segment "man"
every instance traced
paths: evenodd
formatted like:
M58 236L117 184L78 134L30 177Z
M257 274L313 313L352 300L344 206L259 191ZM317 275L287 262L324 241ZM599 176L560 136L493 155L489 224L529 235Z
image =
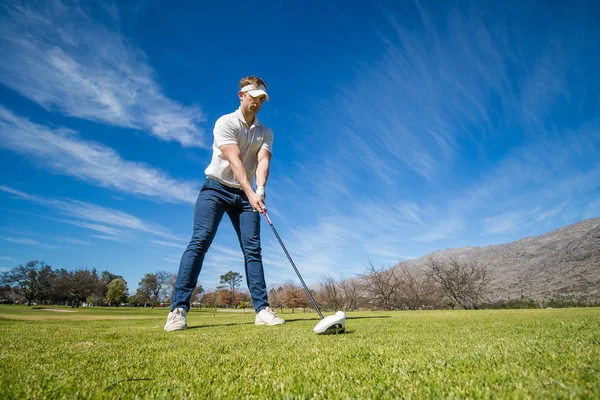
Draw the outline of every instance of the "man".
M187 329L186 315L189 310L191 296L198 280L205 254L211 244L224 213L227 213L237 234L244 255L246 279L257 315L255 321L256 325L279 325L285 322L269 306L262 262L260 240L260 212L265 210L265 186L267 182L272 151L273 135L271 130L260 122L256 117L263 103L269 99L264 81L256 76L242 78L238 95L240 102L240 108L234 112L220 117L215 123L212 161L205 171L207 177L201 189L195 204L193 234L188 246L182 257L176 282L171 309L164 327L165 331ZM256 192L251 186L256 178Z

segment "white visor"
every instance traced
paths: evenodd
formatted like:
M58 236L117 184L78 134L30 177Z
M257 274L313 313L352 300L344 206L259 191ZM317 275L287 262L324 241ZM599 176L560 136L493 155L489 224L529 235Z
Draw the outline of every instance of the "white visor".
M243 87L240 91L242 92L246 92L252 96L253 97L257 97L263 95L265 96L266 101L269 101L269 97L266 91L266 88L262 85L254 86L256 85L248 85Z

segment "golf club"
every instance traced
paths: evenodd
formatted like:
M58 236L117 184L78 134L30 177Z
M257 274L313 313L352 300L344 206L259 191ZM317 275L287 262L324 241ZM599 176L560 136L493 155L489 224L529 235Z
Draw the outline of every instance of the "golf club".
M262 211L287 257L296 273L305 290L321 319L321 321L317 324L313 330L316 334L341 333L345 333L345 324L346 316L343 311L337 311L333 316L324 317L314 298L304 281L296 266L268 215L267 215L266 209Z

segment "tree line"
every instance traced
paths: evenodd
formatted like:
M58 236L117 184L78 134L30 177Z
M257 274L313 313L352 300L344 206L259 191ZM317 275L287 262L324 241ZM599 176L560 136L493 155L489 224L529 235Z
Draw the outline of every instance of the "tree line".
M10 302L22 302L29 305L35 304L60 304L78 306L85 302L95 305L115 305L127 301L127 285L122 276L114 274L108 271L103 271L99 275L95 269L81 269L70 271L63 268L54 269L43 261L34 260L2 273L0 277L0 299Z
M390 310L407 309L432 309L460 307L466 309L478 308L485 294L489 281L489 276L487 268L474 262L450 257L445 259L428 257L421 268L410 268L403 262L392 268L376 268L370 263L365 272L354 278L337 280L330 276L323 277L319 285L312 292L319 305L325 310L347 310L370 309ZM123 304L154 307L161 303L170 303L177 275L164 271L146 273L140 281L134 295L128 295L127 283L123 277L105 270L99 274L95 269L78 269L73 271L54 269L42 261L32 261L0 274L0 301L45 304L108 306L115 306ZM220 276L219 285L214 289L205 290L202 285L198 285L192 295L192 307L230 307L245 308L253 307L249 293L238 290L244 277L236 272L230 271ZM270 305L275 308L304 309L312 306L304 289L291 281L268 292Z
M96 306L117 306L121 305L146 306L154 307L160 304L170 303L177 275L166 271L144 274L134 294L130 296L127 282L123 277L106 270L98 273L96 269L85 269L67 270L63 268L56 269L42 261L33 260L0 274L0 303L44 304L63 305L78 307L83 305ZM249 294L238 291L243 276L236 272L230 271L220 276L220 285L213 291L205 291L201 284L195 288L192 297L192 306L238 307L244 308L252 305Z
M411 267L402 262L391 268L382 267L377 268L370 263L365 272L356 278L337 280L330 276L323 277L317 296L321 304L331 310L377 309L382 310L415 310L453 308L474 309L479 308L487 290L490 278L487 267L470 260L459 259L455 257L441 258L429 256L419 268Z

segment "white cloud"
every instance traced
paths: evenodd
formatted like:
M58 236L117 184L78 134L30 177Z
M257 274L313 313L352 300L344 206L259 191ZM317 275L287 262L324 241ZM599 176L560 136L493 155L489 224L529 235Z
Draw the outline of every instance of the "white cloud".
M0 261L7 261L12 263L16 263L17 262L14 258L6 256L0 256Z
M496 234L500 234L515 231L523 222L523 218L520 214L514 213L506 213L495 217L485 218L483 221L484 226L483 229L484 234L492 235Z
M492 36L489 26L473 15L464 16L451 12L446 20L440 19L432 23L432 17L417 4L420 17L413 22L420 27L412 31L400 24L392 12L382 11L389 24L381 24L378 28L384 51L379 59L369 63L363 62L357 63L354 81L340 88L336 114L342 109L341 127L349 137L343 144L352 148L347 162L364 166L361 172L380 179L383 183L396 185L415 174L417 178L435 182L445 175L461 155L461 142L488 136L494 128L490 114L490 92L509 104L509 100L515 98L506 68L506 56L501 50L505 33L503 29L497 29ZM469 129L474 125L479 126L477 130Z
M460 217L449 217L451 218L443 219L436 223L431 227L426 228L423 233L414 236L411 239L418 242L430 242L437 241L448 238L452 235L457 235L461 232L465 225L465 223Z
M91 230L97 231L109 236L116 237L122 235L123 231L119 229L115 229L115 228L104 225L99 224L67 219L61 218L50 218L50 219L67 224L68 224Z
M1 239L9 242L17 244L37 247L41 248L52 249L57 247L57 246L46 244L48 243L43 243L37 240L29 238L25 238L3 237Z
M122 242L123 240L122 238L114 236L100 235L90 235L88 236L96 238L98 239L111 241L116 242Z
M568 204L568 202L563 200L560 204L544 210L540 210L539 214L536 217L537 220L540 221L546 220L550 218L556 217Z
M600 186L600 128L587 126L576 130L562 133L560 137L549 138L543 137L529 140L519 147L513 148L495 167L488 170L469 186L465 186L461 193L450 200L450 208L455 212L466 216L485 215L492 224L498 215L522 215L523 221L534 221L548 220L578 204L578 199L592 197ZM493 227L485 232L489 233L496 231Z
M544 129L552 106L558 103L561 98L568 99L569 93L565 79L565 73L566 61L558 43L552 43L546 46L546 52L536 63L533 67L531 74L527 76L523 83L523 87L521 93L521 102L523 117L530 129L533 128L532 134L538 134L540 130Z
M89 245L93 244L89 241L81 240L68 237L63 237L59 238L56 238L56 240L67 243L77 245Z
M216 244L212 244L210 248L212 250L214 250L224 256L230 257L232 259L239 260L243 260L243 256L242 251L239 247L235 249L233 249L220 245Z
M92 19L78 3L68 4L58 1L43 3L13 2L5 6L0 23L0 82L49 110L56 110L67 115L122 127L138 129L149 133L162 140L179 142L184 146L205 146L204 134L197 124L205 119L197 106L185 106L165 96L162 91L144 53L133 45L118 31L118 27L110 28L98 20Z
M22 154L34 157L39 162L38 166L47 168L52 171L85 180L97 185L136 195L148 196L165 201L194 203L199 183L177 181L161 171L145 164L122 159L114 149L104 145L82 140L72 131L64 129L53 129L33 123L26 119L16 115L9 110L0 105L0 146Z
M156 240L152 240L149 242L163 246L171 247L183 250L184 249L186 245L181 243L178 243L163 241Z
M65 199L57 199L49 197L41 197L36 195L30 194L5 186L0 186L0 191L6 192L18 198L40 204L46 207L58 210L72 218L77 218L81 220L53 218L58 221L105 233L108 235L96 236L92 235L90 236L110 240L117 240L117 236L122 236L127 231L136 231L146 233L168 239L183 240L159 224L147 223L132 215L121 211L75 200Z

